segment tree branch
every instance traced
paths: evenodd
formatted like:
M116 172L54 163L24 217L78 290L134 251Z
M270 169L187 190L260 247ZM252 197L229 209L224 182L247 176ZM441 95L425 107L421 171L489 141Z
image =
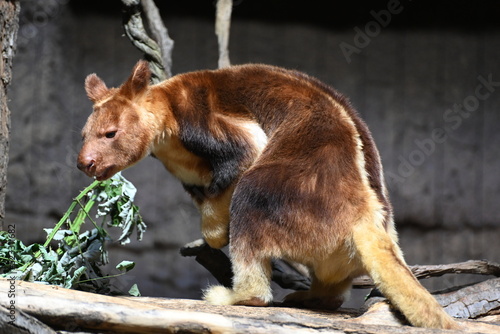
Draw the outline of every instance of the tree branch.
M226 287L232 287L232 280L233 274L230 259L220 250L211 248L202 238L185 245L185 246L180 249L180 254L185 257L194 256L196 261L209 271L217 280L221 284Z
M140 0L122 0L123 8L123 23L126 34L133 44L135 46L145 54L145 58L149 63L152 74L152 82L155 83L161 82L167 78L163 61L160 49L157 43L147 35L142 21L141 14Z
M145 15L147 19L149 28L154 39L155 39L159 46L163 62L165 73L167 78L170 78L172 75L172 52L174 45L174 41L170 37L161 17L158 9L153 0L142 0L142 6Z
M441 276L445 274L471 274L492 275L500 277L500 264L483 260L470 260L465 262L450 264L420 266L417 265L409 267L417 278L424 278Z
M500 277L500 264L483 260L471 260L466 262L437 265L421 265L409 266L416 278L420 279L424 279L432 277L439 277L446 274L469 274L492 275ZM369 276L362 276L355 279L353 283L353 288L373 288L374 286L373 282Z
M12 65L13 59L16 49L17 34L19 27L20 1L0 1L0 50L1 54L0 65L0 227L2 231L5 230L4 222L5 212L5 200L7 185L7 172L9 157L10 135L10 110L8 107L8 88L12 79Z
M221 251L212 249L201 239L184 246L181 250L181 255L186 256L195 256L197 261L205 267L223 285L230 287L233 273L230 269L231 265L230 261L226 255ZM410 266L411 270L418 279L423 279L431 277L437 277L447 274L471 274L492 275L500 277L500 264L495 263L482 260L473 260L465 262L441 265L422 265ZM273 261L273 274L272 279L284 289L307 290L310 285L310 280L304 272L295 268L286 262L282 261ZM364 275L353 280L353 288L374 288L374 284L372 280L369 276Z
M209 271L217 280L221 285L228 287L232 287L232 280L233 274L230 261L226 254L220 250L211 248L202 238L187 244L180 249L180 254L185 257L194 256L196 261ZM297 269L285 262L281 261L273 261L273 265L272 280L285 289L301 290L305 290L309 289L310 283L310 279Z
M230 29L231 15L233 3L232 0L217 0L216 11L216 20L215 31L218 38L219 52L218 68L230 67L230 64L228 47L229 41Z

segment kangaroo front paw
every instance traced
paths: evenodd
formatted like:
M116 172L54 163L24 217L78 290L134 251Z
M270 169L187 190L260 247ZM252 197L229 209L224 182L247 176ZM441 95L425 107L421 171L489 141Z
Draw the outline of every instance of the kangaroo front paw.
M257 297L248 297L240 296L231 289L221 286L213 286L204 291L203 299L212 304L217 305L234 305L257 306L268 306L270 303L261 298Z

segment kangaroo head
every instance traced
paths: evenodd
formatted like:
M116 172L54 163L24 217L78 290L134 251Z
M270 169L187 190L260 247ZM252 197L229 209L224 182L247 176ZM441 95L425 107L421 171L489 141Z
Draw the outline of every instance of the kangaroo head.
M110 178L116 173L134 164L150 153L150 147L153 136L153 130L150 125L150 115L141 104L145 97L148 89L151 74L147 62L139 60L127 81L121 87L108 89L103 81L95 74L89 75L85 81L85 88L88 96L94 104L93 111L89 117L82 131L83 144L78 157L77 166L90 177L94 177L99 180L104 180Z

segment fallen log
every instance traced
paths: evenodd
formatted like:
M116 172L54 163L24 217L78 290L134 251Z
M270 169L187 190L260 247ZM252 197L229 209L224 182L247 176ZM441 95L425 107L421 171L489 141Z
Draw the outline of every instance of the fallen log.
M15 282L15 299L7 299L8 291L13 289L8 280L0 279L0 304L6 308L14 300L15 309L36 318L56 330L70 332L98 331L102 332L139 333L281 333L389 333L441 333L442 331L417 328L405 326L399 321L387 321L382 324L377 319L395 313L388 307L384 308L379 306L366 313L364 318L359 310L351 310L343 309L333 312L276 307L214 306L198 300L187 300L141 297L111 297L57 287L20 281ZM471 321L460 321L465 330L482 333L500 333L500 324ZM462 333L458 331L447 331L446 333ZM18 312L14 324L18 323ZM371 320L366 314L371 314Z
M479 319L483 321L489 317L490 321L499 321L499 319L492 317L500 314L500 278L491 279L471 285L459 288L454 288L436 293L434 296L438 302L444 309L447 313L455 318L464 319ZM386 302L386 299L382 297L372 297L367 300L363 308L368 309L380 302Z
M40 334L56 334L56 332L46 325L34 317L31 316L20 310L15 310L15 318L10 309L2 306L0 309L0 333L17 334L29 334L33 333Z
M500 311L500 278L496 278L458 289L454 289L440 294L435 297L444 308L447 313L456 318L475 319L487 316L493 315Z
M372 303L368 310L360 316L347 321L363 324L376 324L382 326L390 326L407 325L406 321L399 312L395 311L389 303L388 301L383 298L378 298L379 300ZM500 333L500 323L493 323L465 320L460 320L459 322L464 331L479 333ZM401 327L394 327L401 330ZM425 330L431 332L428 328ZM446 331L436 331L438 332L445 332ZM405 333L407 327L405 327Z
M200 312L190 312L164 309L142 302L72 290L59 287L20 281L16 281L14 304L7 298L8 292L13 290L8 280L0 279L0 286L1 297L0 302L1 306L15 305L15 309L30 314L48 325L60 330L70 331L81 330L100 330L125 333L152 333L179 332L183 330L187 332L198 333L203 328L210 328L213 333L226 333L231 331L233 323L221 316ZM14 322L17 324L18 319L16 314Z

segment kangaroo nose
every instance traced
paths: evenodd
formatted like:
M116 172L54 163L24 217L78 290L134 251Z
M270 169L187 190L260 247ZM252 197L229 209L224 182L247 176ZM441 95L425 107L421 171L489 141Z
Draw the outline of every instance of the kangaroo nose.
M85 158L83 159L79 159L77 163L77 168L83 171L87 171L91 169L94 165L95 164L95 160L91 158Z

